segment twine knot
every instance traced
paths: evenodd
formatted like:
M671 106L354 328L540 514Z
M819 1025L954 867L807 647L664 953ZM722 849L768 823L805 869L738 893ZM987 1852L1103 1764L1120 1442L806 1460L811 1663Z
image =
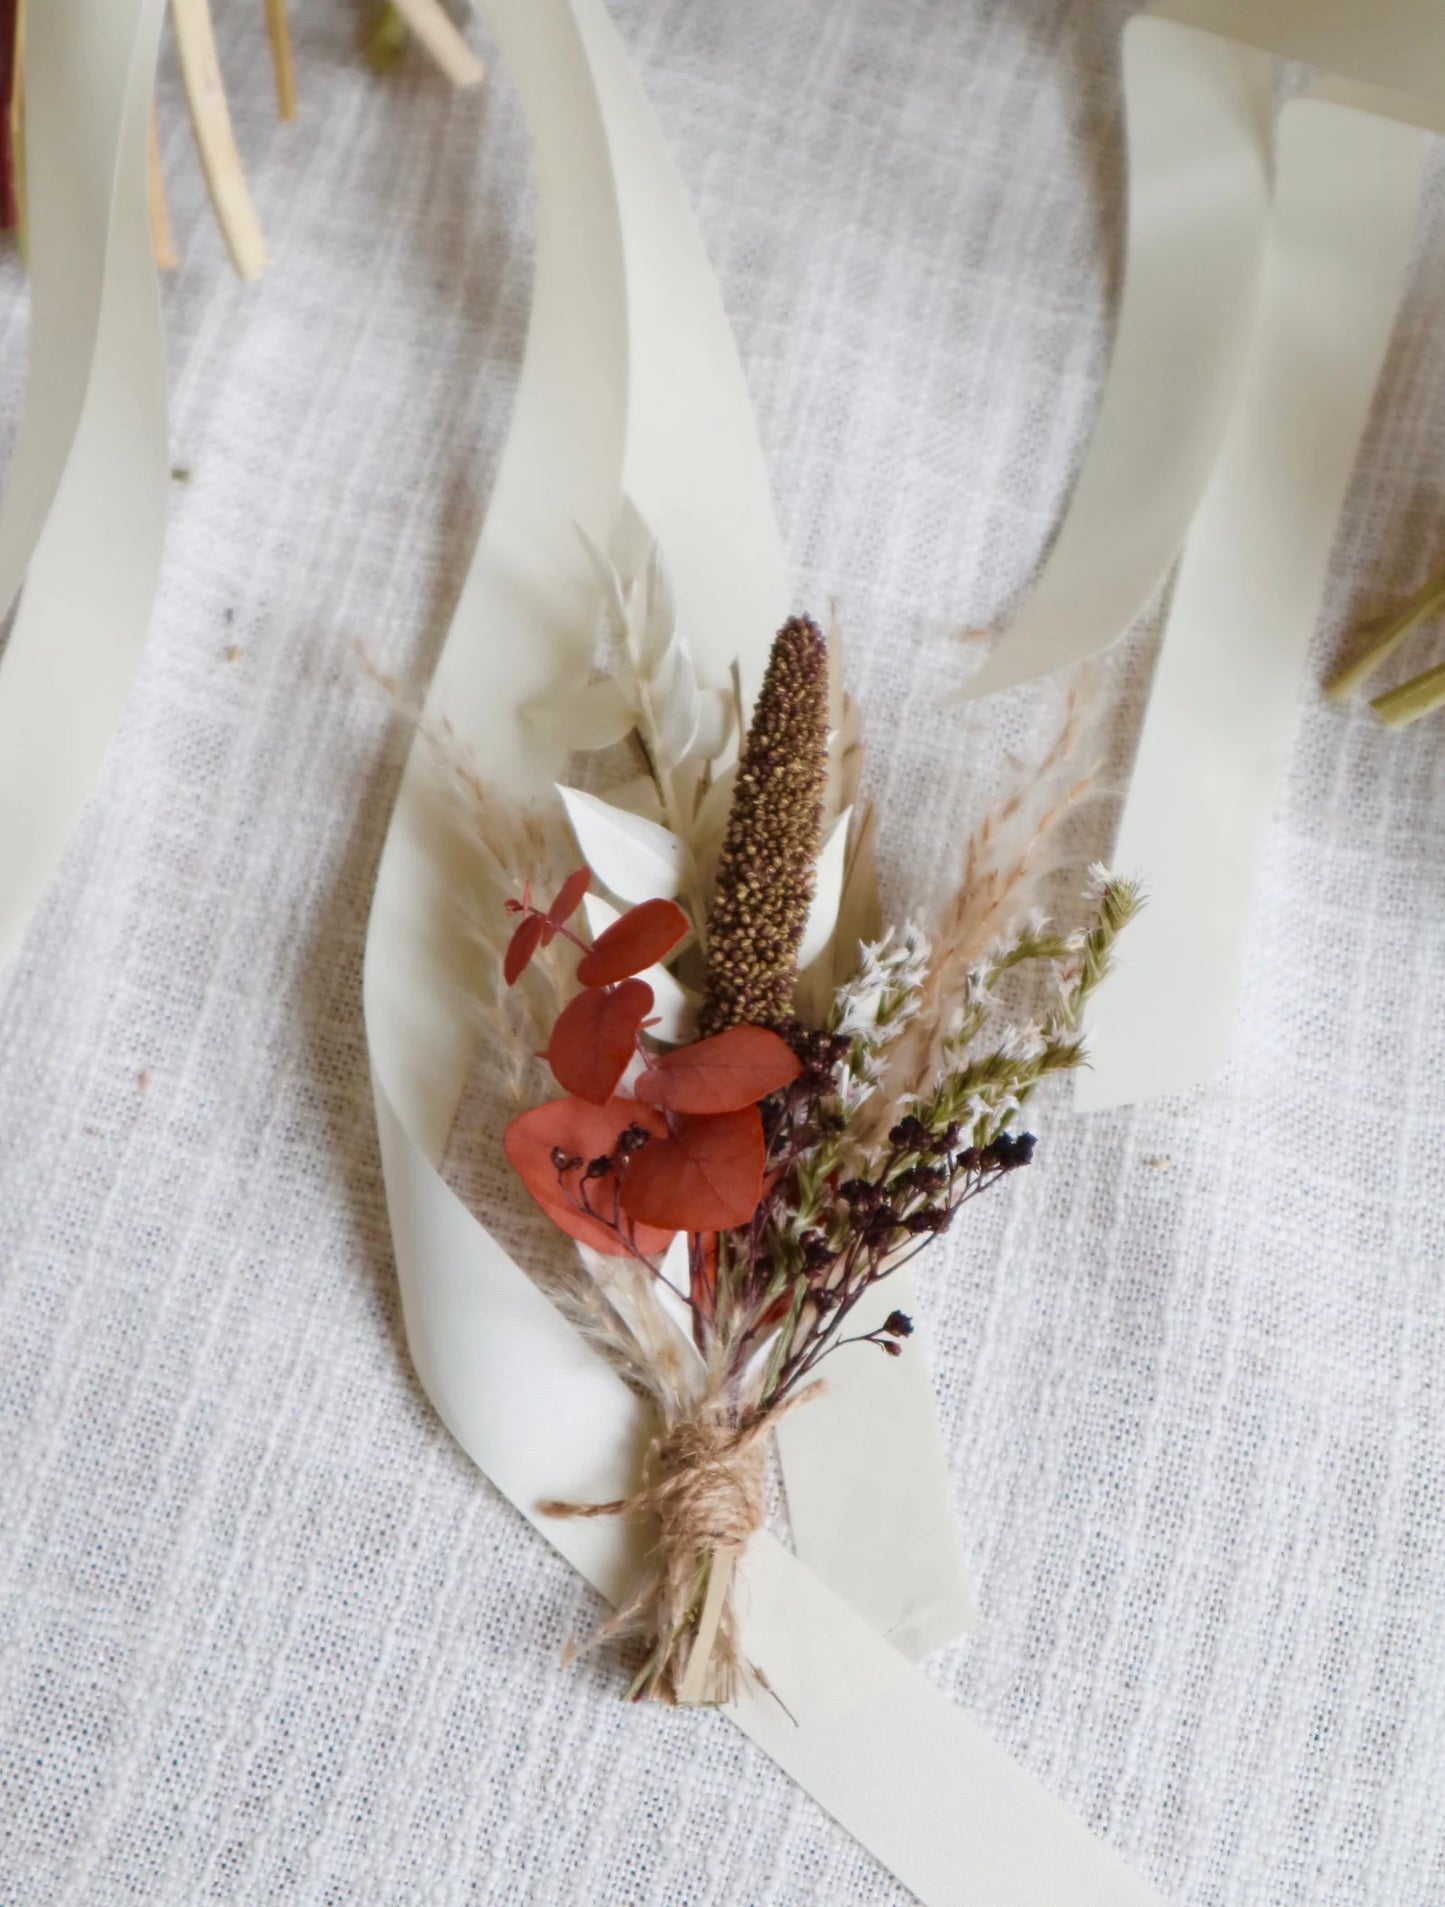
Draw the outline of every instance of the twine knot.
M765 1434L771 1426L767 1418L756 1418L740 1427L707 1418L680 1422L654 1440L645 1473L649 1480L643 1492L659 1524L659 1546L739 1552L762 1523L765 1510Z
M655 1518L657 1531L646 1576L629 1603L593 1639L594 1643L638 1626L654 1647L633 1691L663 1700L726 1701L733 1690L738 1657L730 1590L734 1562L764 1521L766 1439L779 1420L822 1388L814 1383L779 1405L742 1415L720 1406L700 1409L661 1428L648 1447L640 1487L627 1497L597 1504L545 1501L538 1508L546 1516L577 1518L612 1516Z

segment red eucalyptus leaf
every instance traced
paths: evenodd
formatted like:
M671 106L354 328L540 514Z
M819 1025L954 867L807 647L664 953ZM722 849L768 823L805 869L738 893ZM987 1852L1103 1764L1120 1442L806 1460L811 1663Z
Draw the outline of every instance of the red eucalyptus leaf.
M789 1046L777 1034L756 1025L738 1025L716 1035L660 1055L638 1081L636 1091L642 1100L671 1112L687 1114L722 1114L750 1106L798 1077L802 1067Z
M601 1106L613 1096L635 1050L638 1033L654 1004L653 990L645 981L630 979L613 988L585 990L568 1003L555 1022L546 1057L558 1081L566 1091Z
M650 1141L628 1160L622 1179L622 1207L637 1224L675 1230L714 1231L738 1227L751 1219L761 1196L765 1150L761 1118L755 1106L751 1106L716 1116L675 1118L667 1138Z
M689 928L687 916L674 901L654 898L632 908L604 930L578 964L576 977L583 986L596 987L607 985L640 972L664 958L684 938Z
M504 963L504 975L507 986L513 985L519 979L542 942L546 921L541 915L530 914L523 918L514 932L508 945Z
M590 870L584 867L575 871L567 877L547 911L548 921L554 930L564 924L576 911L588 891L590 883Z
M536 1203L562 1231L604 1254L622 1256L629 1249L612 1228L578 1208L584 1192L593 1209L610 1218L619 1187L614 1173L584 1182L586 1162L613 1154L620 1133L630 1125L640 1125L654 1135L648 1146L660 1143L666 1133L666 1123L658 1113L627 1098L614 1098L601 1107L573 1097L543 1103L516 1118L507 1128L504 1143L507 1157ZM673 1232L638 1224L629 1231L638 1250L655 1259L666 1250ZM565 1157L581 1159L583 1165L560 1175L553 1154L558 1148Z

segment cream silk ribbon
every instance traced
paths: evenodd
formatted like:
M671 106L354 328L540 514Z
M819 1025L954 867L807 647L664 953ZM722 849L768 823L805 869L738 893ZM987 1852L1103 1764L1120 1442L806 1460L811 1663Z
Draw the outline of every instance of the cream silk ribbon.
M599 0L494 0L486 9L529 109L541 196L531 330L511 434L480 543L432 687L429 709L469 741L487 773L517 792L545 791L556 772L516 713L529 698L586 665L596 592L572 523L605 541L627 493L656 529L674 572L680 618L715 681L742 640L751 677L787 600L753 425L714 283L655 127ZM765 1535L754 1539L739 1574L743 1649L766 1670L778 1699L751 1692L728 1710L736 1722L930 1907L1141 1907L1154 1893L911 1667L904 1655L957 1626L932 1604L958 1598L952 1542L914 1491L925 1421L915 1392L864 1393L839 1372L834 1397L809 1409L872 1424L885 1447L874 1468L854 1471L852 1508L808 1564ZM386 1183L410 1348L423 1383L452 1433L499 1489L611 1601L625 1596L636 1564L635 1534L614 1522L545 1520L535 1507L547 1498L610 1499L632 1488L649 1427L639 1404L448 1189L438 1170L475 1041L460 1006L463 954L455 894L465 878L434 764L420 747L409 760L380 869L367 950L365 1000ZM852 1528L877 1538L893 1492L904 1507L885 1539L901 1545L896 1568L860 1574ZM789 1491L802 1547L806 1534L806 1464L789 1463Z
M497 0L490 12L528 101L537 147L541 227L533 319L513 430L480 546L430 698L509 788L541 791L554 771L514 718L520 703L581 663L596 604L572 520L605 537L627 491L667 546L687 627L716 672L750 633L752 674L786 597L748 406L710 276L654 128L597 0ZM145 206L145 135L161 0L49 0L32 12L28 67L34 338L25 417L0 518L0 602L26 587L0 670L0 954L13 948L94 780L133 669L158 574L166 497L165 419L158 309ZM875 1364L839 1365L827 1409L851 1455L852 1504L810 1497L808 1451L786 1458L799 1540L816 1569L762 1536L741 1570L744 1649L767 1670L780 1700L749 1695L732 1712L737 1723L927 1903L985 1907L1144 1907L1154 1894L905 1659L956 1632L966 1608L943 1463L919 1358L907 1382L878 1390ZM410 1344L423 1382L463 1447L593 1585L617 1600L637 1564L632 1532L609 1523L541 1523L534 1506L546 1497L618 1496L633 1483L648 1428L634 1399L451 1194L437 1170L470 1056L470 1036L454 1011L456 865L424 755L409 763L381 868L367 955L366 1010L388 1195Z
M517 713L530 696L585 672L600 605L574 525L608 544L625 490L658 535L674 580L680 625L704 677L725 686L734 660L754 686L789 602L753 417L715 283L657 131L600 6L578 9L586 40L564 6L504 2L488 9L525 93L537 151L542 219L532 325L513 427L478 549L431 692L429 708L469 742L484 773L509 791L547 793L567 765ZM914 1657L953 1639L968 1622L969 1604L948 1473L923 1354L889 1361L860 1345L834 1358L829 1390L780 1449L799 1553L876 1628ZM411 1132L438 1158L475 1044L459 989L448 1005L436 981L459 968L457 882L465 877L432 838L437 823L423 749L408 772L382 866L369 946L368 1026L379 1077ZM860 1329L867 1330L911 1296L908 1281L878 1295Z
M1250 905L1267 829L1288 765L1307 647L1319 613L1331 539L1405 283L1429 126L1445 125L1445 6L1438 0L1172 0L1126 28L1125 81L1130 177L1128 261L1113 362L1089 451L1057 542L1029 604L963 694L972 698L1078 662L1110 645L1145 606L1183 549L1113 863L1144 883L1150 905L1122 942L1118 968L1101 989L1088 1027L1092 1065L1077 1081L1077 1104L1092 1109L1186 1088L1212 1075L1227 1058L1241 986ZM1311 61L1338 75L1286 104L1270 144L1275 53Z
M168 470L161 326L146 199L147 126L163 0L45 0L29 9L26 54L26 124L30 243L31 349L23 419L0 511L0 619L24 589L0 662L0 966L12 955L94 784L134 674L159 575L167 502Z

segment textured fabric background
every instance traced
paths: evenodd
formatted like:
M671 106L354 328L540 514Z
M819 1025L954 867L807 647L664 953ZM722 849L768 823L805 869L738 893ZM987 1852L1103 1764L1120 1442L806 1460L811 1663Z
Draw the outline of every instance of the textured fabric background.
M365 915L404 737L353 659L358 640L409 680L425 680L475 538L505 432L528 304L530 204L524 127L507 76L457 98L418 59L380 82L356 58L356 7L294 7L302 118L276 125L259 7L221 6L224 62L242 147L278 263L255 288L231 281L205 207L167 53L161 139L184 267L165 287L178 482L164 588L125 726L57 885L0 991L0 1902L9 1907L295 1903L397 1907L835 1907L907 1897L720 1718L625 1710L603 1663L562 1670L560 1645L596 1617L577 1579L462 1460L421 1397L404 1355L376 1154L358 994ZM1439 721L1395 737L1310 690L1270 851L1234 1065L1209 1091L1104 1117L1040 1107L1040 1163L926 1266L939 1400L983 1615L976 1638L932 1665L938 1683L1184 1907L1440 1907L1445 1900L1445 828L1445 753ZM1116 43L1125 9L1106 0L628 0L616 10L699 212L755 395L800 603L840 596L882 804L890 899L927 898L998 787L1006 749L1036 745L1056 711L1052 688L945 715L935 695L970 666L959 631L1003 617L1035 574L1079 463L1105 366L1123 235ZM1348 622L1438 561L1445 422L1445 259L1439 196L1338 541L1315 679ZM1148 628L1121 649L1096 689L1122 773L1151 659ZM22 279L0 268L0 438L13 442L27 331ZM1076 829L1080 860L1107 851L1114 804L1099 802Z

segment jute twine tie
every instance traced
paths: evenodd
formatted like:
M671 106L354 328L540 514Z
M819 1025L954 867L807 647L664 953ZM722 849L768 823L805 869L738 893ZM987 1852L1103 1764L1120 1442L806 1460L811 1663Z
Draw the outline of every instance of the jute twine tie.
M643 1692L663 1701L720 1701L731 1697L740 1661L730 1589L734 1563L765 1518L766 1439L779 1420L822 1388L814 1384L775 1408L743 1416L713 1406L659 1430L648 1447L640 1488L625 1498L594 1504L549 1500L538 1506L543 1515L569 1518L654 1517L658 1526L646 1576L631 1601L592 1639L594 1645L626 1629L643 1628L658 1650Z

